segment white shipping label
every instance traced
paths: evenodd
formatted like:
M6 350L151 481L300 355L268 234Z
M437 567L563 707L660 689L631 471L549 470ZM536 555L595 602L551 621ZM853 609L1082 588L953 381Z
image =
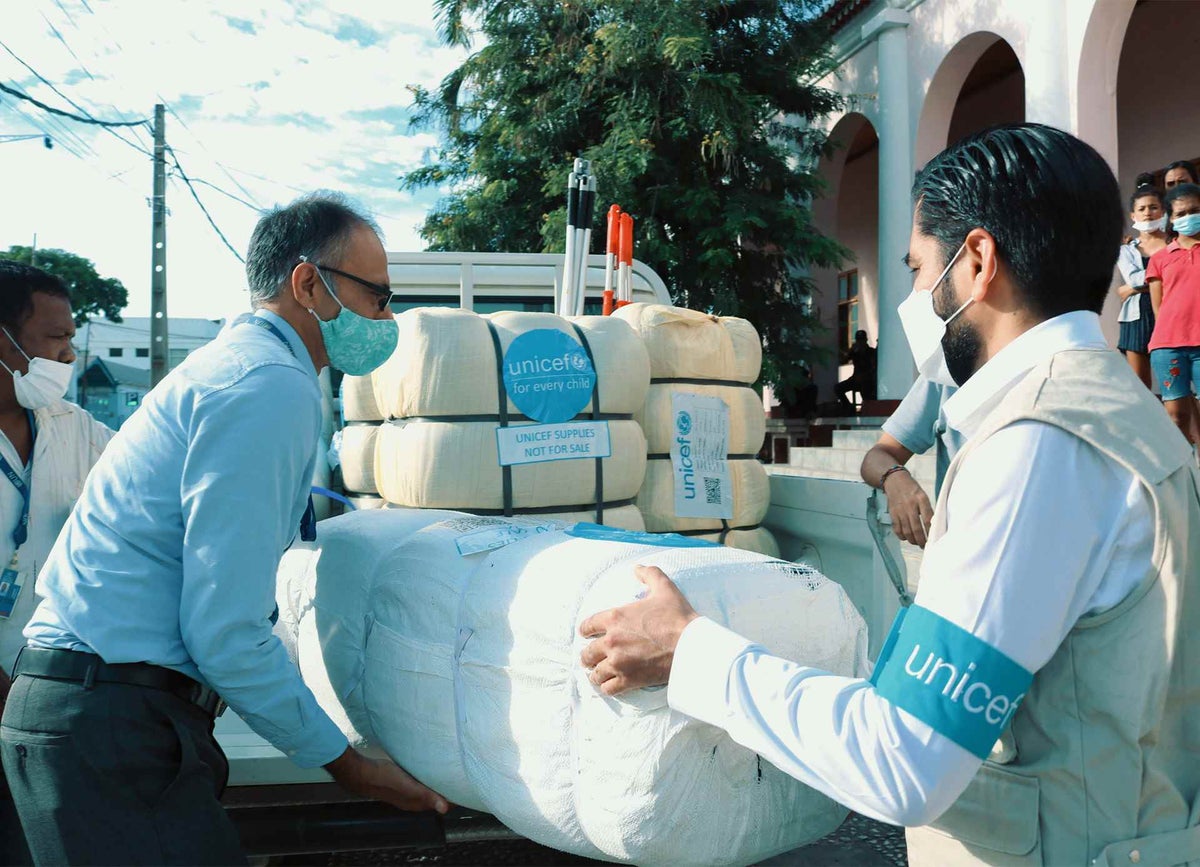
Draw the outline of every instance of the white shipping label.
M528 522L511 519L475 529L456 538L456 547L461 557L486 551L495 550L529 537L559 530L569 525L561 521Z
M672 396L672 411L674 430L670 451L675 483L675 513L677 517L729 519L733 517L733 493L727 458L729 434L729 408L720 397L675 392Z
M553 424L500 427L496 428L498 461L501 466L507 466L561 460L606 458L611 456L611 442L608 421L584 421Z

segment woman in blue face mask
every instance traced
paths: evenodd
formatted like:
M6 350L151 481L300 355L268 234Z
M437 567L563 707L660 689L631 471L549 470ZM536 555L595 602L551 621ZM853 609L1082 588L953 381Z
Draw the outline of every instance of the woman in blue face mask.
M1123 301L1118 318L1120 331L1117 347L1124 355L1130 366L1147 387L1151 388L1152 379L1148 345L1155 325L1153 308L1146 279L1146 268L1152 255L1167 246L1169 238L1162 194L1153 186L1139 186L1131 198L1129 217L1137 235L1121 248L1117 263L1124 282L1116 291Z
M1173 187L1165 197L1165 204L1176 239L1151 257L1145 273L1157 322L1149 345L1153 375L1161 387L1164 404L1171 418L1191 444L1200 443L1200 415L1193 392L1200 381L1200 186L1186 183Z

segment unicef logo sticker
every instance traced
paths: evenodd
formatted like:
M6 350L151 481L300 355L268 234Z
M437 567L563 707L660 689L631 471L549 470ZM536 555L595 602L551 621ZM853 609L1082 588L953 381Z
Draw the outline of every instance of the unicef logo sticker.
M571 336L555 329L537 329L518 336L509 347L503 358L503 382L510 399L521 413L541 423L561 423L571 419L588 405L596 382L596 375L591 361L582 345Z
M678 432L682 435L687 436L690 432L692 428L692 419L690 413L681 410L677 415L676 420L676 425Z

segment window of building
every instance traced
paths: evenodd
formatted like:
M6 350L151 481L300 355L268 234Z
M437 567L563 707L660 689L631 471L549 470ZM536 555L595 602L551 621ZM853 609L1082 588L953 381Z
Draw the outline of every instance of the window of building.
M185 360L189 353L189 349L179 348L170 348L168 357L169 369L173 369Z
M108 357L112 357L115 358L119 357L123 357L124 353L124 347L108 347Z
M847 352L854 341L854 335L859 329L859 288L858 273L856 269L838 274L838 346L839 352Z
M139 358L149 358L149 347L139 347L135 349L135 356Z

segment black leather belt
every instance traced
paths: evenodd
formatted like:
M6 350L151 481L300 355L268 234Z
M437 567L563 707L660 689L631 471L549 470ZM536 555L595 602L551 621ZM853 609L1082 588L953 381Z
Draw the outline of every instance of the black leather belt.
M179 672L144 662L108 664L95 654L76 651L27 646L21 649L13 670L13 678L25 676L81 683L85 689L92 689L95 683L115 683L140 686L165 691L194 704L211 717L219 717L227 705L214 690Z

